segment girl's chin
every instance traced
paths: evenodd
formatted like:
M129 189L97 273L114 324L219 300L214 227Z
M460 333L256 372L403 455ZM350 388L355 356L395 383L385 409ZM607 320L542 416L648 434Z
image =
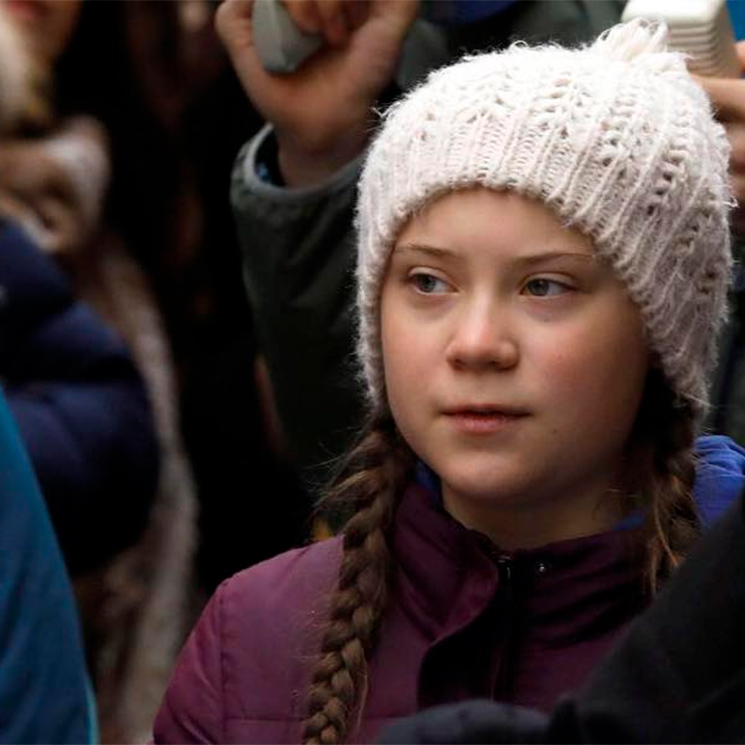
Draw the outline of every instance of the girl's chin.
M441 463L439 469L436 465L433 470L440 475L444 489L448 487L451 491L471 501L503 503L522 499L521 495L531 495L541 484L533 464L523 462L519 459L491 454L479 454L475 457L465 457L461 462Z
M488 507L490 504L501 508L508 507L511 503L515 506L523 505L530 495L535 493L534 489L528 479L475 479L471 473L467 479L452 478L447 482L444 478L442 484L444 494L449 494L455 498Z

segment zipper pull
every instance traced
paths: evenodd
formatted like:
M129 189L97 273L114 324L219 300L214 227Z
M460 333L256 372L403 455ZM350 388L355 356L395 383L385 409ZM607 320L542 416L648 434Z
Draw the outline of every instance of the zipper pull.
M512 579L513 562L514 563L512 556L506 555L500 555L496 560L499 574L500 582L510 583Z

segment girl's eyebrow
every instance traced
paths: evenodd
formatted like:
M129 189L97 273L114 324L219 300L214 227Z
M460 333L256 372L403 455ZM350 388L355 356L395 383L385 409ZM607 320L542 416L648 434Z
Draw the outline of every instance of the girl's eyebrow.
M597 258L595 254L568 250L553 250L516 257L513 264L532 266L560 259L575 259L585 261L595 261ZM413 252L440 259L459 259L460 255L455 251L446 248L416 243L404 243L394 246L394 252Z
M595 254L576 251L566 251L550 251L518 257L515 261L516 264L526 265L531 266L560 259L575 259L585 261L595 261L597 258Z
M411 252L418 253L435 258L457 258L459 254L449 249L422 244L406 242L408 243L395 244L393 252Z

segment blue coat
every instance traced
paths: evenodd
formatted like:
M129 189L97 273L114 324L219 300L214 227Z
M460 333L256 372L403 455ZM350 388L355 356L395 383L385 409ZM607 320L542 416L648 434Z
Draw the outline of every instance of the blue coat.
M61 555L41 496L27 457L20 443L17 432L0 390L0 743L87 743L95 736L80 632L72 593Z
M71 285L51 258L41 253L20 228L0 220L0 377L4 383L8 404L16 420L48 506L68 567L73 574L95 568L111 555L133 543L143 529L156 486L158 471L158 447L145 387L122 340L111 331L93 311L75 298Z

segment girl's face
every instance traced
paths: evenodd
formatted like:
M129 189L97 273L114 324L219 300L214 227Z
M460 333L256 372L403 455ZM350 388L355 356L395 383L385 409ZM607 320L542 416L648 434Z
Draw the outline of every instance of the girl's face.
M47 64L53 64L65 50L76 27L82 6L82 0L2 0L2 4L8 15L17 25L26 38L36 59Z
M640 404L649 362L640 315L612 270L596 257L590 239L573 229L566 229L546 206L512 193L478 189L451 193L433 202L407 224L397 239L381 292L381 331L388 399L397 425L411 447L441 478L445 508L467 526L486 532L503 548L529 547L609 529L620 517L623 455Z

